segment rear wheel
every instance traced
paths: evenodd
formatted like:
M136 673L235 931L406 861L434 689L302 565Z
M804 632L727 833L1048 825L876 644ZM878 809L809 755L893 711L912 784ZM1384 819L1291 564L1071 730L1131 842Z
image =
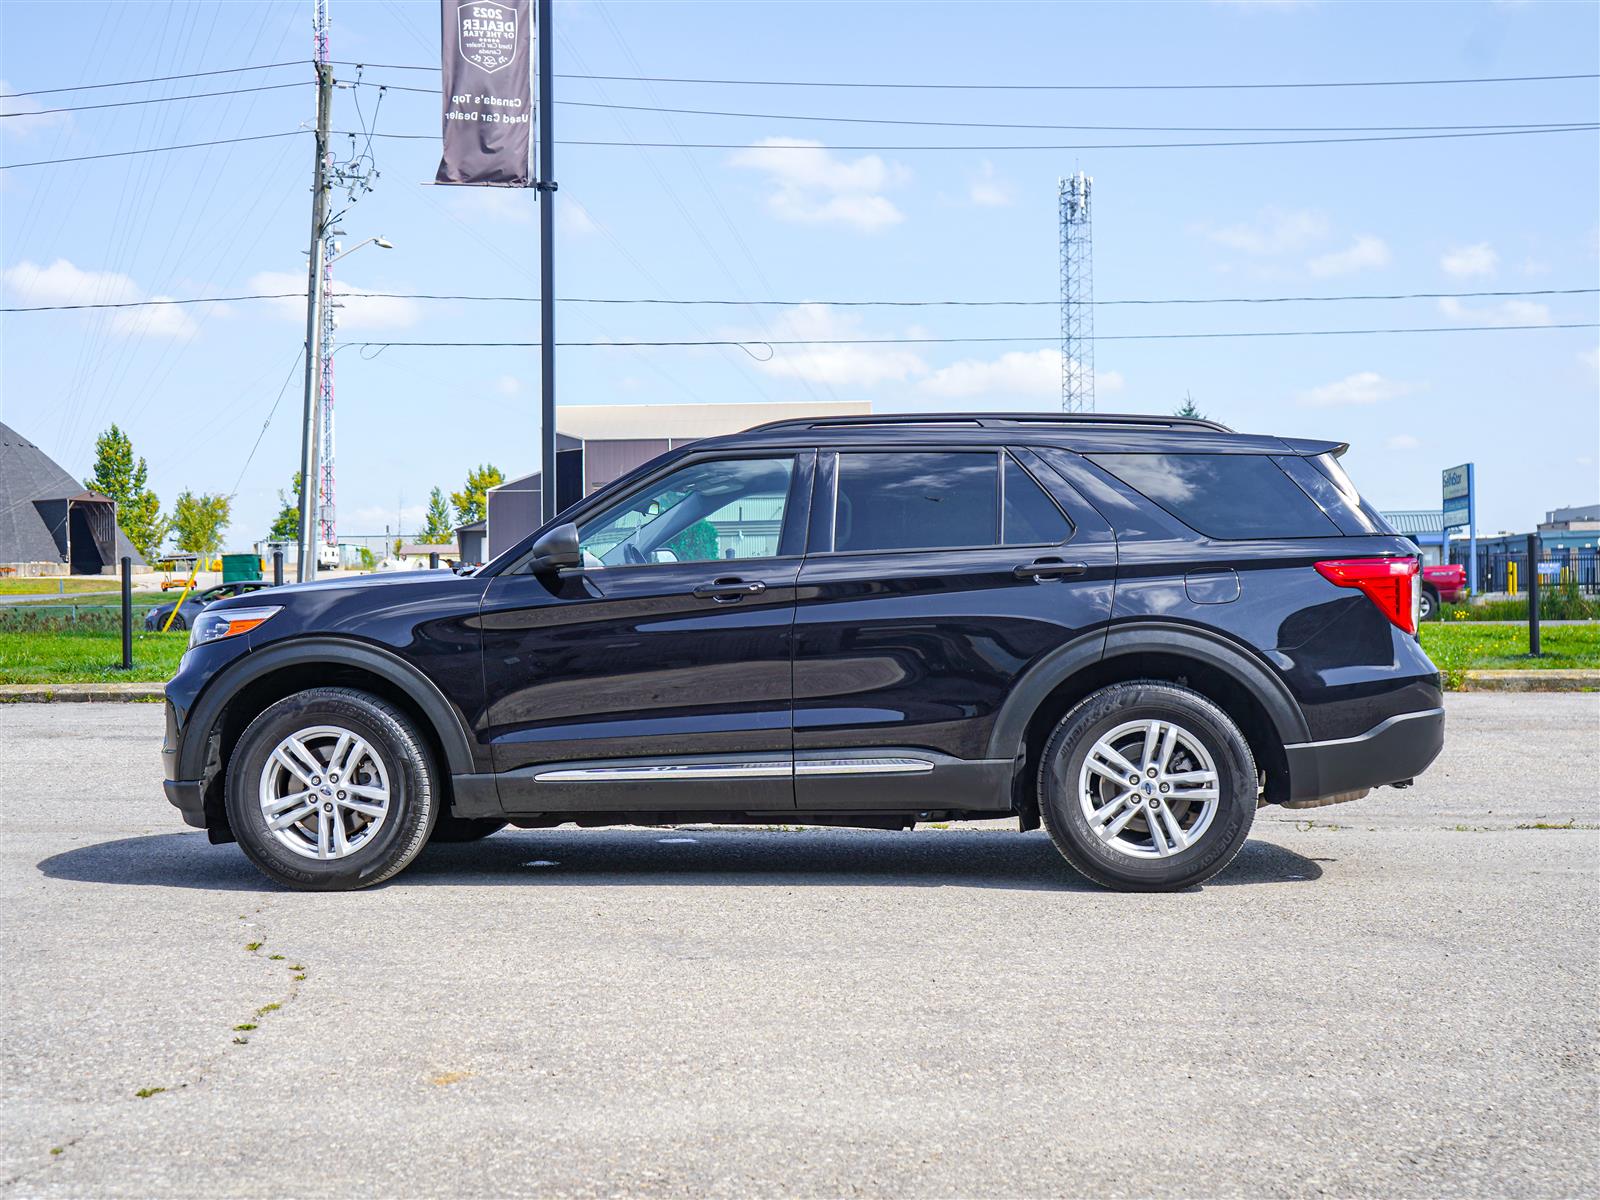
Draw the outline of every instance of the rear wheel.
M1189 689L1155 680L1112 685L1088 696L1061 719L1045 747L1038 780L1041 820L1058 849L1075 869L1103 887L1137 891L1175 890L1201 883L1227 867L1242 846L1252 823L1259 792L1258 774L1246 739L1227 714L1205 697Z
M383 882L408 865L424 845L438 815L432 763L424 742L403 712L375 697L352 689L319 688L297 693L273 704L255 719L240 738L229 763L226 802L230 825L248 857L269 877L290 887L308 890L349 890Z
M1423 621L1433 619L1439 607L1439 597L1437 592L1429 587L1423 587L1419 601L1419 619Z

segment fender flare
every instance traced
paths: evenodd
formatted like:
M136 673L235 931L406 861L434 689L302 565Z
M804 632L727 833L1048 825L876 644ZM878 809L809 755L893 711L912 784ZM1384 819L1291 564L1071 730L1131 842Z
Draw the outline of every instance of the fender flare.
M1002 707L991 734L988 757L1014 759L1025 751L1023 739L1028 722L1047 696L1077 672L1102 662L1142 653L1161 653L1190 658L1223 671L1245 687L1265 712L1284 746L1311 740L1303 712L1281 677L1252 651L1215 632L1173 622L1143 621L1118 626L1068 642L1044 657L1022 676Z
M459 714L432 680L394 653L367 643L335 637L315 637L284 640L247 654L222 671L189 712L177 767L179 779L199 779L204 775L210 740L227 705L248 685L279 669L311 663L334 663L361 668L399 687L418 707L438 737L450 774L469 774L474 770L471 740Z

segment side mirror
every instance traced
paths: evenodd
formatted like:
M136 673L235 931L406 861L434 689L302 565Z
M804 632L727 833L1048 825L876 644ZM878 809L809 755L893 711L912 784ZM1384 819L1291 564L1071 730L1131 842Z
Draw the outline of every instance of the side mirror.
M573 523L566 523L551 528L538 538L531 548L530 569L533 573L545 573L580 566L582 561L577 528Z

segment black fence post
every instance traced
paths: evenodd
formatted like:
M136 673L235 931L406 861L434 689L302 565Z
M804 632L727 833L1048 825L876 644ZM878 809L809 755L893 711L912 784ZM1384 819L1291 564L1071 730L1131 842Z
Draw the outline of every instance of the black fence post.
M122 669L131 670L133 665L132 652L132 572L131 557L124 555L121 559L121 601Z
M439 569L440 557L437 552L430 552L429 557L429 563L430 569Z
M1540 603L1539 536L1535 534L1528 534L1527 541L1528 587L1529 652L1531 657L1541 657L1540 638Z
M284 551L280 548L273 550L273 586L282 586L284 579Z

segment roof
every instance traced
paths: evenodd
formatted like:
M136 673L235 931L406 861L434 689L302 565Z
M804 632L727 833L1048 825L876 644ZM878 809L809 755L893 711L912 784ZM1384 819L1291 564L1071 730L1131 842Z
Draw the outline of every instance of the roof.
M480 533L485 531L487 526L486 520L481 520L456 526L454 531L458 535L465 533L469 534L474 533Z
M1399 533L1405 535L1435 533L1443 533L1443 512L1439 510L1398 510L1396 511L1384 511L1379 514Z
M728 435L774 421L867 416L872 412L869 400L795 403L740 403L585 405L562 407L557 421L561 432L583 440L694 439Z
M61 544L56 541L57 526L65 519L65 506L48 518L38 502L105 499L85 490L83 483L69 474L33 443L8 426L0 422L0 562L64 562ZM142 561L119 529L118 553Z
M458 556L459 552L457 545L453 542L441 543L413 543L401 543L398 553L400 557L426 557L432 554L439 554L441 558Z

